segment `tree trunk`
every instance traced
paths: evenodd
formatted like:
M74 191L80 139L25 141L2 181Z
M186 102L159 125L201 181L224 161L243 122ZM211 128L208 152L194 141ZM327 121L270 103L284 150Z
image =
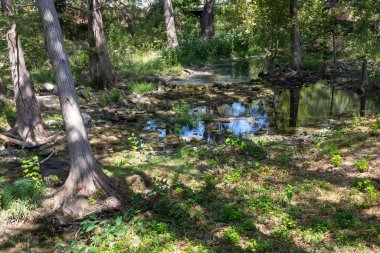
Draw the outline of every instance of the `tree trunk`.
M131 36L134 36L135 34L135 26L133 18L131 12L132 14L131 8L130 8L127 6L123 6L123 15L124 19L126 22L127 23L129 32Z
M1 77L0 78L0 101L2 101L6 98L6 94L3 84Z
M3 16L5 16L9 14L9 13L14 11L13 0L1 0L1 7Z
M361 89L363 93L369 88L369 84L368 67L368 63L367 59L363 59L365 60L362 62L361 81Z
M337 83L336 82L337 72L336 59L337 61L336 54L336 25L335 10L335 6L333 6L333 2L331 1L330 0L331 17L332 21L332 25L333 31L332 29L333 49L333 84Z
M204 5L204 9L201 16L201 36L204 41L206 41L213 37L215 33L214 30L214 6L215 0L205 0Z
M21 43L16 30L16 25L14 24L8 32L7 35L7 41L9 53L9 57L12 77L15 100L17 112L17 117L16 124L14 129L22 139L27 142L34 142L42 140L50 134L50 132L43 122L41 116L40 110L30 78L30 77L25 64L24 53L21 46Z
M173 12L172 1L170 0L164 0L164 11L166 27L167 39L168 43L171 48L178 48L179 44L178 43L176 32L174 16Z
M37 0L37 6L43 22L48 51L57 84L61 108L66 131L70 160L70 173L64 184L55 194L55 209L62 208L64 210L73 204L73 199L86 199L98 189L102 191L106 197L114 195L113 186L110 180L101 170L96 161L92 152L87 133L81 114L75 89L74 82L66 50L65 50L63 37L56 10L55 11L53 0ZM79 215L80 210L74 211L74 216Z
M297 86L296 88L292 88L290 91L290 114L289 127L297 127L298 113L299 104L300 90Z
M103 22L101 13L99 0L88 0L88 10L89 8L88 17L89 43L90 49L89 53L90 59L90 65L89 82L99 85L107 87L111 87L115 81L115 71L109 58L105 35L103 26Z
M332 31L333 39L333 84L337 83L336 82L337 72L337 58L336 41L336 29L335 18L335 14L333 14L333 33Z
M291 42L292 60L292 68L298 72L299 74L302 70L303 64L302 66L301 51L300 38L298 28L298 0L290 0L290 14L292 18Z
M335 95L335 88L336 87L332 86L332 90L331 97L330 106L329 115L332 116L333 116L333 110Z

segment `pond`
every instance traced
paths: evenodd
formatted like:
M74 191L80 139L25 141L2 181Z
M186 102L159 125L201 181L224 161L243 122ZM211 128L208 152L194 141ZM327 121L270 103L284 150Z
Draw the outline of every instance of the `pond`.
M188 76L184 78L180 78L172 81L173 84L184 85L182 84L191 85L207 85L215 83L224 84L238 83L242 83L247 82L253 79L257 79L259 74L263 69L263 62L261 58L251 57L251 58L220 64L215 64L203 67L202 69L194 71Z
M300 88L288 89L282 90L271 99L258 99L246 104L238 101L226 104L222 104L214 106L198 106L190 108L186 115L189 121L176 124L165 122L159 119L152 118L147 121L145 126L145 130L158 132L159 138L164 138L169 134L173 133L185 139L201 139L207 142L212 142L220 140L222 136L233 134L240 137L245 137L249 135L259 135L265 133L289 133L297 128L308 129L316 129L328 127L332 125L354 117L354 115L370 116L380 114L380 92L373 92L365 96L360 96L353 92L348 90L337 90L326 84L320 82Z

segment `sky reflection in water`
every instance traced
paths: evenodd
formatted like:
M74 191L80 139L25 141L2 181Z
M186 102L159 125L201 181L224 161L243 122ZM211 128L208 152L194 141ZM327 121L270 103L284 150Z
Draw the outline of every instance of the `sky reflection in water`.
M359 96L352 91L344 90L334 90L329 86L322 83L317 83L309 86L305 86L296 93L295 105L291 106L290 101L290 90L285 90L276 96L272 103L264 99L255 100L248 104L244 104L240 102L235 102L231 104L226 104L216 107L201 106L195 107L188 112L189 117L195 120L192 125L181 125L177 131L171 131L179 133L179 137L188 138L203 139L208 142L215 137L232 133L240 137L245 137L249 135L257 135L270 130L272 131L279 132L289 129L290 125L290 115L296 115L295 123L297 127L306 127L321 128L332 125L332 120L339 121L351 118L361 110L361 101ZM380 92L371 92L366 99L364 106L366 116L380 114ZM147 121L145 130L154 131L158 131L160 139L169 134L164 127L160 127L158 122L155 119ZM205 124L201 119L206 115L212 115L213 119L212 123ZM298 110L297 114L291 113L291 110Z

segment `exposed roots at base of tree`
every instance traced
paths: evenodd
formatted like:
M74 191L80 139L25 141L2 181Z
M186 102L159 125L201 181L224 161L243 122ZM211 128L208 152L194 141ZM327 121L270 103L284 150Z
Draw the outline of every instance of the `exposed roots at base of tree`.
M53 211L63 213L63 215L72 220L82 219L89 215L112 210L121 210L123 205L122 206L121 198L118 193L114 189L111 180L97 168L91 173L91 180L87 179L86 182L75 180L73 180L78 182L74 184L70 177L70 174L64 185L59 189L58 189L54 195L54 206ZM89 201L92 197L96 202ZM102 196L94 196L100 194Z
M17 139L15 136L7 136L10 135L9 132L8 135L3 134L0 134L0 139L4 140L6 142L21 146L23 148L36 148L44 145L50 143L55 142L58 140L64 138L59 136L61 133L56 134L41 140L34 142L30 142Z

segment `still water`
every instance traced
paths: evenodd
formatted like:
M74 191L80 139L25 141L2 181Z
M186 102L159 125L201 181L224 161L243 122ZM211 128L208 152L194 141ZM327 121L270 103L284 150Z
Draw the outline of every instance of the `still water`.
M190 124L177 125L175 129L171 130L165 122L161 122L157 119L151 119L146 124L145 130L154 131L159 132L159 137L163 138L170 133L176 133L179 137L188 138L203 139L207 141L212 141L220 135L233 134L242 137L249 135L257 135L265 133L281 133L290 129L298 128L302 127L307 128L320 128L327 127L335 123L352 118L355 114L368 116L380 114L380 92L373 92L365 97L361 97L352 91L344 90L337 90L329 86L322 83L317 83L312 85L290 90L284 90L278 94L271 100L263 99L255 100L248 104L237 102L211 107L203 106L195 107L188 111L188 117L194 121ZM201 120L207 115L213 120Z
M183 84L196 85L207 85L215 83L227 84L247 82L253 79L257 79L259 72L263 70L264 63L262 59L256 58L251 58L242 60L230 62L223 64L217 64L211 65L199 71L195 71L192 75L183 79L179 79L172 81L173 84L177 84L179 85Z

